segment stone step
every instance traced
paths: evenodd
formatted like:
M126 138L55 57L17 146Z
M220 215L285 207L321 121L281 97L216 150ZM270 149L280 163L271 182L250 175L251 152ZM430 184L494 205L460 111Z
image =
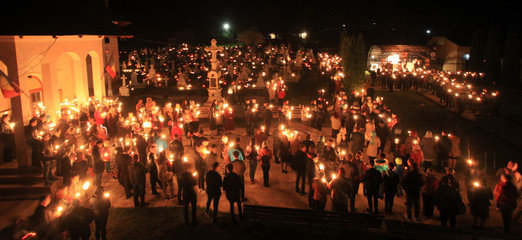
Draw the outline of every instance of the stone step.
M19 184L24 185L40 183L44 182L43 174L39 173L41 174L29 174L17 175L0 175L0 185L13 184Z
M19 184L15 185L2 185L0 188L0 201L17 200L39 199L43 195L50 194L51 190L51 186L44 186L41 182L40 184L36 184L25 186Z
M7 175L26 174L35 174L42 173L42 169L41 168L33 167L15 168L17 167L10 167L8 168L0 168L0 176L3 175Z

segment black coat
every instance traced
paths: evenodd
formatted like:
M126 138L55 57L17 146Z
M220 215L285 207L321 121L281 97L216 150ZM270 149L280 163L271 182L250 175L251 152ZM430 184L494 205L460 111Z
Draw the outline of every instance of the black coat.
M388 171L383 174L383 189L385 193L392 193L390 194L396 193L396 192L398 188L398 183L399 185L400 181L399 175L392 171Z
M226 175L223 180L223 189L226 193L226 196L229 201L235 201L239 202L240 200L240 192L242 188L242 184L243 184L238 174L232 172Z
M382 176L380 172L374 168L369 168L365 173L363 177L364 187L368 193L372 193L373 194L378 193L378 192L383 181Z
M212 171L208 171L206 175L206 180L207 188L206 190L209 195L220 195L221 193L221 188L223 184L223 182L221 176L218 172L211 170Z
M298 150L293 158L292 166L292 170L293 169L297 172L304 172L306 171L307 161L308 158L305 152L304 152L300 150L299 151Z
M405 173L403 177L402 176L401 184L407 195L414 197L416 197L420 196L420 190L424 184L424 180L423 176L419 173L418 169L414 169Z
M189 200L196 199L197 196L194 187L197 183L195 178L190 172L184 171L186 172L181 173L180 179L182 188L183 190L183 199L185 200Z
M145 185L146 179L146 175L147 171L146 167L142 164L138 162L135 162L129 166L128 171L129 169L130 182L133 186L140 185Z

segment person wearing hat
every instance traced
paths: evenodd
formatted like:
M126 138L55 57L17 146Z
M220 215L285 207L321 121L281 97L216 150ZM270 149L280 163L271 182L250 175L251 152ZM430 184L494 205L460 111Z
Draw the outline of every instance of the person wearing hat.
M91 210L92 208L94 212L95 230L95 234L96 240L102 239L105 240L106 238L106 227L108 219L109 213L109 208L111 207L111 203L108 195L104 194L104 186L98 186L90 200L90 204Z

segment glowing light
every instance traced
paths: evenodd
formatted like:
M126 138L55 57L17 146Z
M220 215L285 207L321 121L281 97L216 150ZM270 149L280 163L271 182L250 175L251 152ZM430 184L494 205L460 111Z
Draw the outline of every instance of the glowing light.
M87 181L83 184L82 188L85 190L86 190L90 187L90 183L91 182Z

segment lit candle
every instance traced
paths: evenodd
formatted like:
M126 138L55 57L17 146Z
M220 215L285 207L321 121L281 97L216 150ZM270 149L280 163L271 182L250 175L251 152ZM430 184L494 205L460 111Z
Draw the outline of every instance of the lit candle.
M91 182L87 181L83 184L82 188L85 190L87 190L89 188L90 184L90 183Z

